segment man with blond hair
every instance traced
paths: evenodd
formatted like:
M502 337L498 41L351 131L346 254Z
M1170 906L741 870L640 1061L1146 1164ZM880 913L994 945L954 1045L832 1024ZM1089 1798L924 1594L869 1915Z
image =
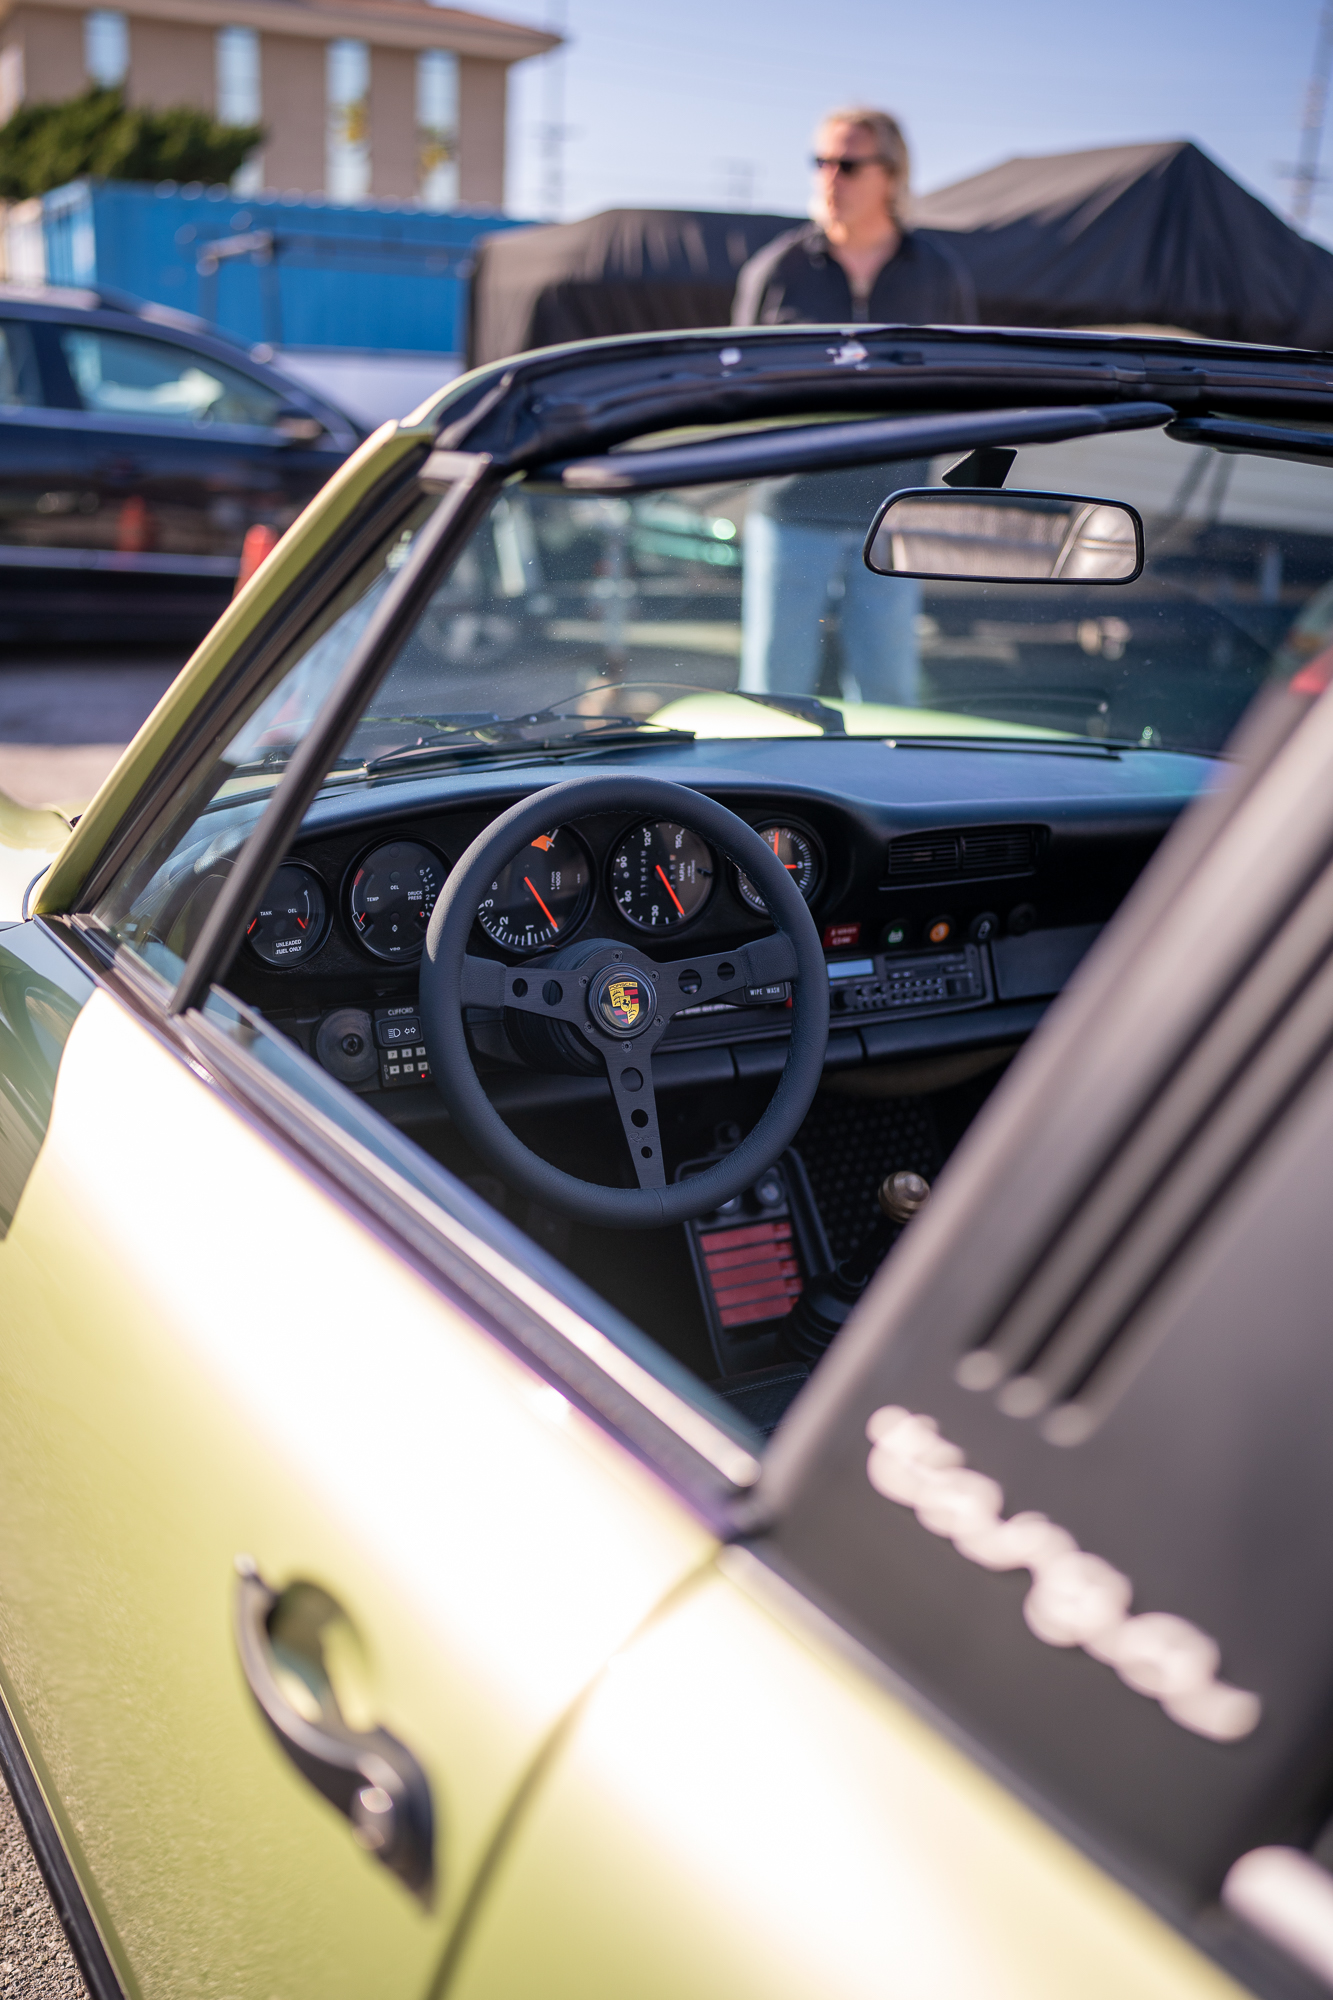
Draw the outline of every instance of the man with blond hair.
M885 111L855 108L831 113L816 132L811 222L778 237L749 260L740 273L732 315L734 324L765 324L874 322L968 324L976 321L976 301L969 273L950 252L908 230L901 216L911 180L908 147L897 121Z
M763 482L753 494L743 530L741 690L813 696L836 670L836 686L848 700L912 707L919 703L919 583L871 576L861 561L861 545L877 506L891 489L927 483L928 464L900 463ZM909 231L901 214L910 179L908 148L897 121L884 111L856 108L830 114L816 134L811 222L765 245L740 271L732 323L736 325L972 323L977 317L970 275L948 250Z

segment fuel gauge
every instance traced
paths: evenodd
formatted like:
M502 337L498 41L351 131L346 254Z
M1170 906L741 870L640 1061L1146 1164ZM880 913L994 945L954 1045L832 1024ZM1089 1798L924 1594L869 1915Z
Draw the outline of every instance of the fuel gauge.
M311 869L299 863L286 862L276 870L247 929L246 943L255 956L269 966L284 966L309 958L322 942L327 922L328 905L323 883Z

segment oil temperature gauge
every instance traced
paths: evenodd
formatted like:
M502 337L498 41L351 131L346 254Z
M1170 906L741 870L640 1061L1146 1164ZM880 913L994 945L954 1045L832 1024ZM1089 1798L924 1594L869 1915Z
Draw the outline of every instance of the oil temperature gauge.
M817 851L810 835L796 828L775 825L757 828L760 837L787 869L804 899L810 903L818 884L819 866ZM755 911L767 915L767 906L755 885L746 874L737 869L737 886L742 899Z

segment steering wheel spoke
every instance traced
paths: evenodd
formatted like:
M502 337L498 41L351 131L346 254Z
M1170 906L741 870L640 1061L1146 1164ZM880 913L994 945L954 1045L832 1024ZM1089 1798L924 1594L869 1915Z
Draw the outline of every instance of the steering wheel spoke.
M658 1037L650 1034L637 1042L611 1046L603 1042L603 1053L608 1077L638 1183L640 1188L663 1188L666 1182L651 1064L651 1045Z
M726 953L704 954L659 965L658 991L661 1010L668 1017L682 1009L710 1002L743 1000L749 993L782 986L795 978L798 968L795 947L785 933L778 932ZM778 997L773 993L763 993L765 999Z
M463 1005L493 1008L511 1008L540 1017L587 1025L585 982L566 970L530 963L515 967L469 955L464 958L459 994Z

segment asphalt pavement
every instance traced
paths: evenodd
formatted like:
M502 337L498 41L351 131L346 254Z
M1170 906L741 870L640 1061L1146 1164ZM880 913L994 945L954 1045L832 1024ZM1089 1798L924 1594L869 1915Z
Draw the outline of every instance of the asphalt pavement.
M87 2000L87 1991L49 1898L9 1792L0 1779L0 2000Z
M87 802L183 663L185 651L157 652L142 650L50 655L0 654L0 791L24 806L54 805L74 811Z

